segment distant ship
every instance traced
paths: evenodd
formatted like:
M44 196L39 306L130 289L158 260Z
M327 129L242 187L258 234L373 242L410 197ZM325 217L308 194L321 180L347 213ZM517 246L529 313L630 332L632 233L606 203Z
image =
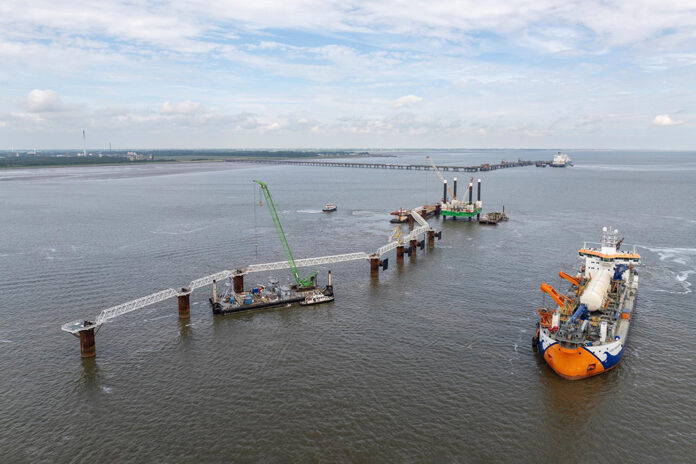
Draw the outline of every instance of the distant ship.
M328 202L322 210L324 212L333 212L337 211L337 206L333 204L329 203Z
M571 276L562 271L558 274L572 284L564 295L543 282L540 289L551 296L558 307L543 307L536 310L541 317L536 334L533 339L533 347L537 348L545 361L560 376L571 380L582 379L599 374L615 367L622 359L634 307L639 278L634 265L641 263L634 246L632 251L618 251L623 239L616 241L617 230L603 227L602 243L596 245L585 243L578 253L585 260L579 274Z
M559 152L554 156L553 160L550 165L553 167L562 167L571 166L573 165L571 160L568 155L564 153Z

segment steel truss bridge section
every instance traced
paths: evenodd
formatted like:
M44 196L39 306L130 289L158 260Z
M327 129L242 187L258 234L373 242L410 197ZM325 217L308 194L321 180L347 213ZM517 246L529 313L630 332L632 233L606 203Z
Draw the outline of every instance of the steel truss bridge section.
M80 331L100 326L104 323L116 317L168 299L179 295L179 292L171 288L115 306L102 310L94 321L79 320L64 324L61 328L65 331L76 335Z
M291 265L286 261L272 263L254 264L242 269L232 270L226 270L193 280L188 286L178 290L171 288L164 290L102 310L94 320L77 320L62 325L61 329L76 336L79 332L99 327L105 323L117 317L166 300L173 297L190 294L193 290L210 285L214 281L220 281L235 275L284 269L288 269ZM351 253L295 260L296 267L307 267L359 260L369 260L371 256L364 252ZM420 226L415 228L406 236L405 240L417 239L418 235L423 234L432 229L428 223L416 212L412 210L411 214ZM393 241L377 250L376 255L380 257L404 242Z
M420 226L415 228L407 235L399 241L393 241L381 247L377 250L376 255L381 258L385 254L410 240L417 239L419 235L424 234L432 229L428 222L414 209L410 214Z
M295 260L296 267L307 267L351 261L359 260L363 259L368 261L369 255L364 252L356 252L347 254L335 255ZM251 265L246 268L241 270L244 273L262 272L282 269L286 269L290 267L287 261Z
M227 270L196 279L190 282L188 287L182 288L180 292L172 288L164 290L115 306L102 310L93 321L77 320L62 325L61 329L74 335L81 331L98 327L114 318L163 301L176 296L190 294L193 290L210 285L214 281L220 281L233 276L237 273L244 273L261 272L289 268L288 261L274 263L256 264L240 270ZM362 252L355 253L300 259L295 262L298 267L305 267L359 260L369 260L369 254Z

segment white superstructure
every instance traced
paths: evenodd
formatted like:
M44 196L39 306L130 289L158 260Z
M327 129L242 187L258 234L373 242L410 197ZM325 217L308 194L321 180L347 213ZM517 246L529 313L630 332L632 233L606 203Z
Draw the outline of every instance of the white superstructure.
M572 167L572 162L568 155L564 153L558 152L554 157L552 162L551 165L553 167L565 167L571 165Z

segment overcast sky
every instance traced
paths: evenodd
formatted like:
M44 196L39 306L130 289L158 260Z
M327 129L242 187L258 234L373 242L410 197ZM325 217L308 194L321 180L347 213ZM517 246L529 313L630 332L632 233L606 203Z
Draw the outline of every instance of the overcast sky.
M81 147L81 130L86 129L89 147L181 147L494 147L695 149L696 144L696 0L635 0L619 1L573 0L379 1L329 0L276 0L98 1L13 0L0 3L0 149Z

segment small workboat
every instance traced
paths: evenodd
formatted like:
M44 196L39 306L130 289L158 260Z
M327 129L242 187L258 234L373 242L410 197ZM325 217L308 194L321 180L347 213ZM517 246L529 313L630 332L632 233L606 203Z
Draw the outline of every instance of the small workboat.
M322 210L324 212L333 212L337 211L337 206L333 204L329 203L328 202Z
M306 296L304 300L298 303L302 306L306 306L320 304L329 302L334 301L334 295L327 295L321 292L316 291Z

